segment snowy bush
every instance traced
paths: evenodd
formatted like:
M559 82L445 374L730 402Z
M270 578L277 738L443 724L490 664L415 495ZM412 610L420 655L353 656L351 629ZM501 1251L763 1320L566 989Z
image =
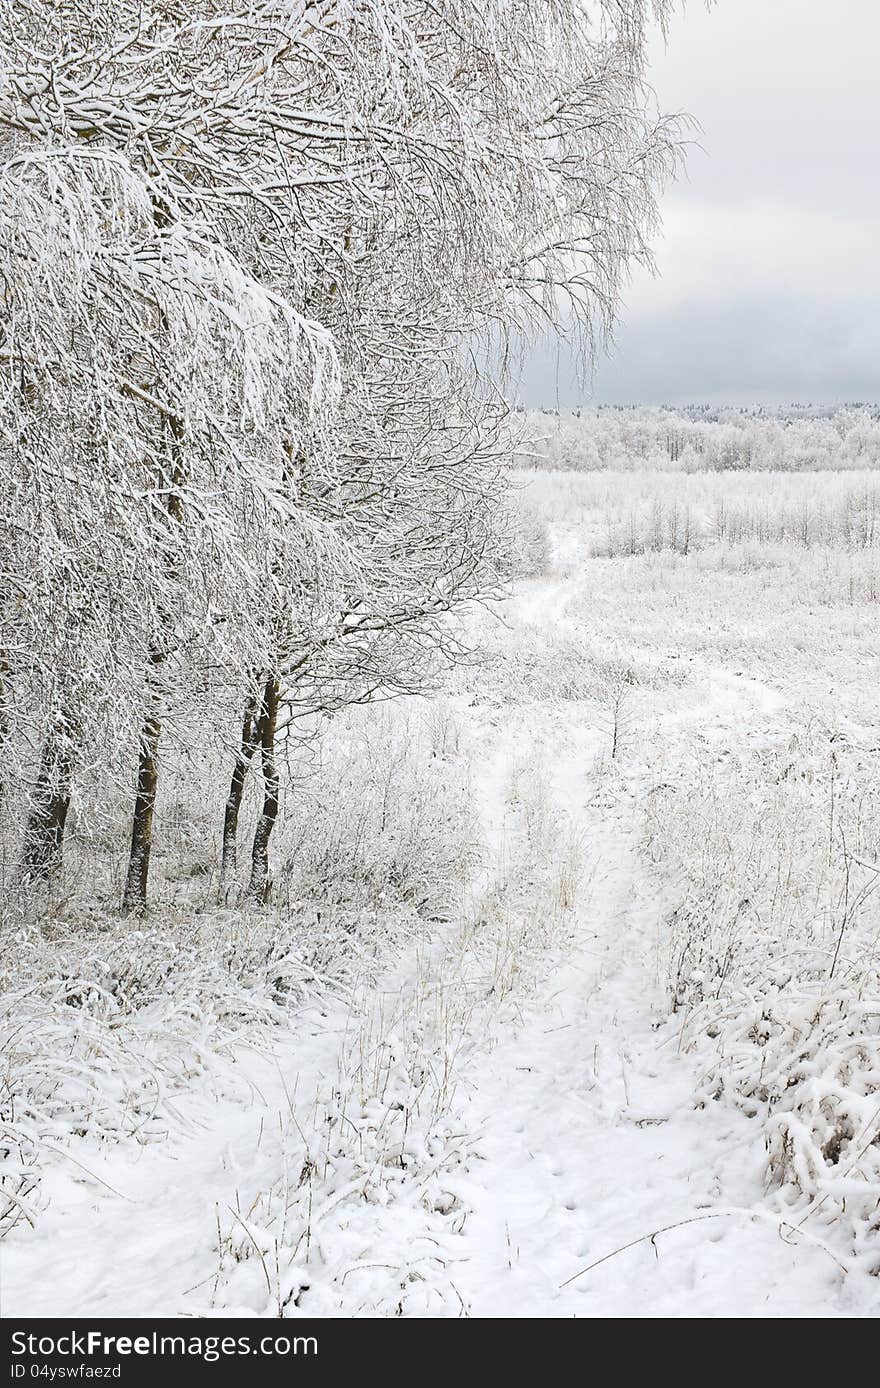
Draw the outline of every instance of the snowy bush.
M596 546L596 553L610 557L670 550L685 556L703 543L703 536L689 506L681 506L674 502L669 505L658 499L653 502L647 515L631 511L622 521L609 523L606 544Z
M784 1206L812 1222L838 1220L871 1271L880 1271L875 1235L880 1227L880 995L878 888L880 884L880 794L876 758L813 724L784 741L716 761L659 788L649 802L647 849L668 887L668 980L673 1005L679 1015L681 1044L698 1052L705 1073L698 1097L704 1103L726 1096L763 1124L767 1145L767 1179Z
M329 901L360 909L411 909L423 916L447 916L457 901L477 857L477 830L470 805L469 776L453 714L442 717L442 706L432 728L425 720L398 710L354 712L337 728L322 753L322 766L291 793L281 840L276 898Z
M552 549L548 525L532 497L527 493L515 491L508 495L500 538L501 542L498 566L502 575L507 579L544 577L551 571Z
M759 556L765 548L785 549L786 559L794 559L793 549L838 550L843 553L875 552L880 545L880 493L874 472L781 473L768 471L759 473L696 472L684 475L653 467L626 471L612 469L590 472L518 473L518 479L524 479L523 500L555 526L575 527L587 553L602 557L628 557L669 551L685 556L721 544L733 550L746 547Z
M0 1169L0 1185L8 1202L0 1226L35 1211L21 1205L17 1166L26 1152L31 1189L38 1185L38 1167L73 1136L102 1140L132 1137L143 1143L160 1139L167 1130L169 1096L206 1068L222 1067L227 1048L242 1027L253 1028L256 1040L261 1024L278 1018L281 995L296 994L313 974L290 932L268 931L227 918L219 921L163 920L148 930L132 931L113 919L88 929L61 921L4 931L0 944L4 987L0 1024L0 1120L4 1153Z
M579 627L552 628L530 623L521 625L514 635L505 631L486 643L484 658L458 678L475 697L490 704L591 703L591 714L603 722L622 685L633 691L640 687L659 688L682 679L682 672L667 660L628 658L622 642L597 639Z

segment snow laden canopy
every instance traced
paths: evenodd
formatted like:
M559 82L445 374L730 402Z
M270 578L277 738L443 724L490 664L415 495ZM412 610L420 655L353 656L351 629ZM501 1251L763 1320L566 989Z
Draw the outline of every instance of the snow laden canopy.
M231 8L210 0L63 0L52 6L14 0L0 40L0 444L3 567L0 696L8 787L29 870L43 873L59 856L71 796L96 809L136 771L128 905L144 909L161 734L192 753L193 725L218 746L238 743L231 800L257 749L265 785L264 838L254 881L260 895L268 882L267 846L279 799L273 744L279 727L357 700L416 689L459 650L447 614L498 586L499 429L505 408L475 346L511 332L562 321L591 345L612 323L622 280L633 260L648 260L657 188L676 161L676 128L653 114L642 76L646 25L666 4L447 0L263 0Z

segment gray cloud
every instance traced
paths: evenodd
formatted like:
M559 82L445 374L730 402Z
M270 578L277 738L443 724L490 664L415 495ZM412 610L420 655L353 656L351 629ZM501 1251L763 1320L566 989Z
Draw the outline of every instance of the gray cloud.
M609 403L711 403L877 401L880 397L880 298L808 302L795 297L760 294L732 299L717 297L679 303L663 314L628 324L612 357L600 366L592 392L582 384L564 354L551 345L529 357L518 394L525 405L567 407L596 400Z
M612 358L600 363L591 386L579 383L567 349L541 342L525 363L519 394L526 404L576 404L585 400L694 401L880 398L880 158L875 66L880 44L880 7L871 0L839 0L832 11L812 0L721 0L709 11L694 3L674 22L667 49L657 46L652 75L662 108L690 111L704 127L688 161L688 178L669 190L664 200L664 234L657 247L658 280L638 272L628 290Z

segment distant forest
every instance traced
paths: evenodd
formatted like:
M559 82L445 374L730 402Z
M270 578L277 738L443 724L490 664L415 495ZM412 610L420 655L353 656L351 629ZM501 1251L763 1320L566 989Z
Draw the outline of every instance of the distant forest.
M693 471L760 470L794 471L868 469L880 467L880 407L861 403L831 407L793 405L785 408L689 406L683 408L602 406L586 410L521 412L516 415L514 455L518 465L563 470L642 469L649 468Z

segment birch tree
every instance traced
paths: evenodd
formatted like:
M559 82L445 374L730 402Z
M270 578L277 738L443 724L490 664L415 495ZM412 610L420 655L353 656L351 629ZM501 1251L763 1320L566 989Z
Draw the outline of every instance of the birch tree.
M233 851L240 786L259 747L265 799L252 854L251 895L264 896L278 793L277 723L392 691L417 689L439 660L455 655L447 614L495 587L490 543L500 487L494 441L503 409L479 365L488 342L550 322L580 333L587 353L612 323L622 281L633 260L649 260L658 188L675 162L677 129L653 114L643 75L646 25L665 3L564 0L262 0L228 9L216 0L63 0L51 7L15 0L0 40L0 238L3 518L9 565L3 600L2 719L22 784L34 773L24 863L39 874L59 855L72 776L133 732L138 751L125 908L145 910L162 729L177 701L212 716L208 689L235 682L243 691L242 732L227 809L225 857Z
M276 675L266 687L284 728L356 701L420 688L453 653L447 614L498 584L487 541L501 488L491 446L500 420L466 346L498 332L564 323L580 332L587 353L612 324L622 277L634 260L649 260L655 190L676 160L676 129L653 115L641 75L647 6L547 6L385 5L389 23L373 71L405 70L405 84L368 83L369 109L360 117L396 134L368 181L369 198L349 205L343 247L313 312L331 324L345 366L340 441L342 482L335 503L354 524L350 542L360 557L358 585L339 574L337 599L319 616L284 630ZM234 870L236 830L245 777L270 724L255 722L254 694L249 692L223 822L224 877ZM266 815L261 816L255 840L250 893L260 896L266 887ZM278 807L274 782L266 797L272 819Z

